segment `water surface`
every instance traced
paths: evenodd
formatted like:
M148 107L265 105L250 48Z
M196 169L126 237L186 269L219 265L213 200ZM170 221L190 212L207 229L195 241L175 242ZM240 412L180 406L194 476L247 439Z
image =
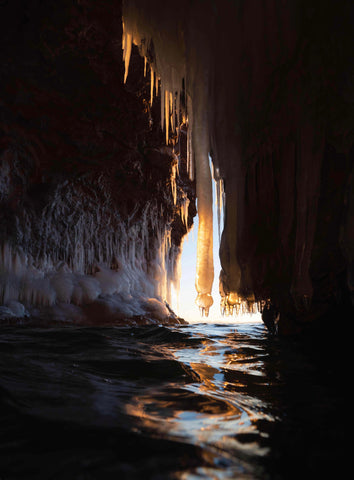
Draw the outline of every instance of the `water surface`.
M269 337L261 323L222 325L199 324L174 327L86 327L39 328L20 326L3 326L0 331L0 479L45 479L256 479L317 478L322 472L333 473L337 479L344 460L342 452L347 437L341 416L344 410L343 392L327 370L322 368L307 351L295 342Z

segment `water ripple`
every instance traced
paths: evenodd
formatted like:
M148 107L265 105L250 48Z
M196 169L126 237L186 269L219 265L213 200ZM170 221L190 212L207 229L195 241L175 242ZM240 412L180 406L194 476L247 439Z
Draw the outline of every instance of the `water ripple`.
M269 479L296 478L305 470L315 475L330 453L334 457L334 438L339 446L344 438L335 420L341 396L329 386L320 382L317 367L306 354L294 346L269 337L261 324L218 325L197 324L177 327L145 327L81 328L73 327L50 329L19 327L5 327L0 332L0 473L4 478L43 479L100 478L155 479Z

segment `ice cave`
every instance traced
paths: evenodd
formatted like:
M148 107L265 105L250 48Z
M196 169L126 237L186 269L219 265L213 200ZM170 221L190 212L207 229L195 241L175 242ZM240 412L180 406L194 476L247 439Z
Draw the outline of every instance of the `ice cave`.
M89 1L65 2L55 22L49 8L30 1L19 18L9 7L10 21L3 25L6 50L2 66L3 105L0 190L1 194L1 275L0 280L1 318L47 317L91 323L93 310L108 322L132 318L142 321L179 321L169 306L171 285L178 290L180 247L198 209L198 251L195 283L197 304L206 314L213 303L229 311L270 301L279 312L279 331L293 333L338 311L353 314L353 242L352 53L349 38L353 14L350 2L341 2L334 12L328 2L322 7L303 1L180 1L177 6L171 2L112 1L105 7ZM211 187L212 177L219 187L219 207L225 214L220 250L221 270L214 273L213 258ZM212 280L219 283L221 299L211 297Z
M347 386L349 328L354 317L354 1L350 0L113 0L1 0L0 112L0 479L52 479L249 480L345 477L349 432ZM190 234L195 235L196 250L191 282L182 286L190 291L197 320L194 324L176 310L174 300L181 287L181 262ZM241 323L249 313L264 321ZM224 315L218 324L212 320L215 310Z

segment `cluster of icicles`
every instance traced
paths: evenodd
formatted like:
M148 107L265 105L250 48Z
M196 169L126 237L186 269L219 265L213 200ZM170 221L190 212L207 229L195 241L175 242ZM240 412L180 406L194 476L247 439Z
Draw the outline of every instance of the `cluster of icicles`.
M166 144L173 144L172 139L178 137L180 125L184 124L187 128L187 165L190 178L196 178L197 202L199 221L197 247L197 262L195 284L197 292L196 302L202 315L208 316L213 300L211 293L214 277L213 246L213 206L212 177L216 183L216 198L218 229L220 240L220 226L224 200L223 181L217 168L210 167L211 135L208 113L205 109L208 102L207 72L202 68L191 67L192 63L201 65L208 63L208 59L187 59L185 31L180 23L179 16L168 15L158 0L152 0L147 8L140 0L123 0L123 58L125 66L124 82L128 79L130 58L133 44L139 48L140 55L144 58L145 76L150 68L150 104L160 92L161 104L161 127L165 132ZM222 314L253 312L256 306L253 302L243 301L233 303L236 292L221 297L221 310ZM193 43L195 55L204 53L203 39L193 37L188 40ZM187 5L182 4L178 7L184 10ZM173 177L170 184L174 183Z
M224 316L229 316L250 313L256 313L262 311L263 305L261 302L255 302L255 299L253 298L246 300L242 299L238 294L232 292L229 294L221 297L220 308L221 314Z
M201 98L197 99L195 88L192 100L190 93L194 88L188 87L188 75L183 45L183 41L180 37L180 31L173 18L163 20L165 28L170 33L167 37L162 31L157 28L153 17L149 17L149 11L140 9L139 2L129 1L123 1L123 58L125 66L124 82L128 77L130 58L133 44L138 46L140 53L145 59L145 75L149 63L151 88L151 103L160 88L161 106L161 127L165 130L166 144L170 143L171 134L178 137L180 125L187 125L187 165L190 178L196 177L199 222L197 246L197 266L195 286L198 293L196 302L201 312L207 316L213 301L211 293L214 276L213 255L213 233L212 180L209 163L209 136L205 114L198 106L205 104ZM154 16L159 10L151 8ZM184 102L181 102L182 91L184 96ZM153 39L153 57L151 53ZM203 94L202 88L199 94Z
M23 219L17 219L17 234L24 248L6 243L0 244L0 306L0 318L32 316L40 316L44 307L49 307L52 317L62 320L71 319L84 320L81 306L97 301L104 305L105 310L125 318L150 314L161 321L171 313L166 304L171 302L171 283L177 291L179 279L178 266L180 251L171 241L171 226L165 224L158 205L148 203L135 221L136 211L124 222L112 213L111 202L104 185L99 191L93 190L90 195L84 196L77 193L77 186L66 182L57 187L52 201L43 211L39 219L34 218L31 212L23 212ZM98 178L95 189L101 184ZM37 243L33 244L33 238L38 238Z

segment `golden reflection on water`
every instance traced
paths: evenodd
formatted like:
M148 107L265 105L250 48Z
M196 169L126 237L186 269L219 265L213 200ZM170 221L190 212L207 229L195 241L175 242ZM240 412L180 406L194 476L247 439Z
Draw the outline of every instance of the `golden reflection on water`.
M103 469L102 478L170 478L187 480L216 479L258 480L265 479L302 478L304 471L315 479L330 474L334 478L342 478L347 431L340 417L347 405L346 391L337 379L333 388L329 381L335 381L339 370L331 374L323 365L313 361L313 352L283 339L268 336L262 325L239 326L206 324L202 326L173 327L85 328L5 328L1 338L3 348L0 358L3 373L1 377L3 443L7 465L13 475L2 475L7 478L72 477L84 472L90 477ZM60 447L64 430L67 444L64 450ZM64 465L63 470L56 470L60 462ZM44 439L41 445L36 437Z
M261 419L274 420L267 412L267 403L263 398L263 391L267 386L261 352L255 344L237 344L237 333L229 330L225 336L219 336L212 341L202 341L198 348L191 346L164 350L164 354L173 358L181 364L185 372L185 381L181 383L173 382L165 384L135 396L127 407L127 413L137 418L141 430L152 430L161 438L186 439L197 445L211 447L223 451L251 452L257 455L264 455L267 450L260 445L257 424ZM238 437L247 434L248 442L239 442Z

